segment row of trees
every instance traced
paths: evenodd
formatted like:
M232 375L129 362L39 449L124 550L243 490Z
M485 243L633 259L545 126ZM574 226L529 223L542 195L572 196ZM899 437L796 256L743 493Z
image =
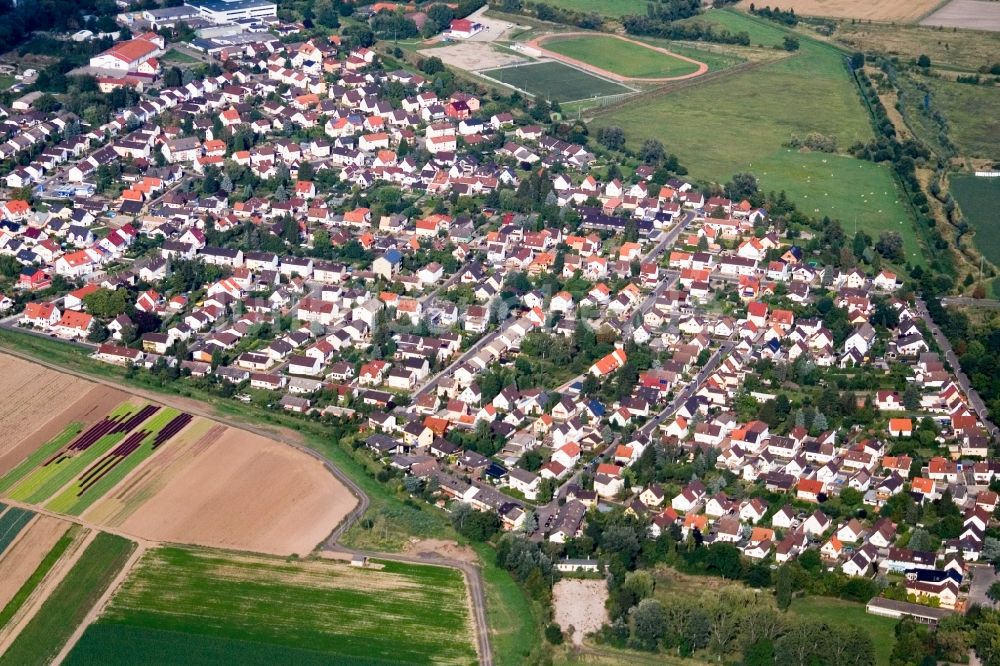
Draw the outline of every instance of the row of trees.
M634 16L622 17L622 23L627 33L634 35L647 36L673 40L700 41L728 44L747 45L751 44L749 33L745 31L733 33L725 29L717 29L711 25L697 21L690 23L676 23L646 16Z

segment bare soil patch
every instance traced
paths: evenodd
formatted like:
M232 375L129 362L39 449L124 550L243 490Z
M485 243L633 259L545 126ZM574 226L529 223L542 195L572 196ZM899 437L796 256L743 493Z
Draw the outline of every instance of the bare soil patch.
M777 4L772 6L787 10L793 9L799 15L878 21L916 22L940 4L940 0L779 0ZM742 0L737 6L742 9L748 9L752 0Z
M953 0L946 5L921 21L921 25L963 28L982 31L1000 31L1000 3L996 2L980 0Z
M69 523L50 516L40 515L4 553L0 561L0 608L4 608L27 580L59 539L69 527Z
M311 552L346 516L355 505L357 499L316 460L299 451L248 432L227 428L216 440L193 456L153 496L121 523L123 531L153 540L246 550L277 555L305 554Z
M475 71L495 68L514 64L526 61L526 57L496 49L488 42L463 42L437 48L419 50L420 54L429 57L435 56L440 58L444 63L467 71Z
M600 579L567 579L559 580L553 587L554 620L567 632L573 628L571 639L575 645L582 645L585 634L598 630L608 620L605 604L608 596L606 580Z
M24 434L19 438L4 439L0 444L0 476L7 473L41 446L61 433L73 422L83 423L86 428L102 419L114 408L130 397L126 394L103 385L95 385L84 382L74 388L75 400L68 396L62 399L57 395L50 401L41 393L29 400L26 396L25 402L33 402L46 408L40 415L21 427ZM9 402L0 402L5 405L2 413L7 419ZM53 373L68 380L74 380L72 376ZM0 365L9 357L0 355ZM50 413L55 415L45 420ZM38 366L42 372L48 371ZM68 404L64 410L59 408Z
M472 549L466 546L462 546L453 540L431 539L414 539L407 542L402 554L425 559L441 558L470 563L478 563L478 557Z

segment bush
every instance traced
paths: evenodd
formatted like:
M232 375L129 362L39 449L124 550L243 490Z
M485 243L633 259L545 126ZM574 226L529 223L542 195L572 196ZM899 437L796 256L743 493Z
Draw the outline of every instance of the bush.
M545 637L548 642L554 645L559 645L563 643L564 639L562 629L558 623L551 623L545 627Z

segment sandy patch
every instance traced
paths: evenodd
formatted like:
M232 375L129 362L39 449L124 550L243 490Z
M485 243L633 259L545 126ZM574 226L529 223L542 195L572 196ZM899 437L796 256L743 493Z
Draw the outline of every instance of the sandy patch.
M486 42L461 42L448 46L418 51L422 55L428 57L437 56L446 64L468 71L475 71L500 67L515 64L526 61L525 57L509 52L496 49L490 44Z
M322 463L299 451L248 432L226 428L219 438L193 456L169 478L160 490L121 523L122 530L148 539L246 550L279 555L308 554L341 522L356 504L356 498L326 470Z
M68 523L53 517L41 515L37 517L34 521L4 553L0 561L0 608L4 607L23 585L69 527Z
M983 31L1000 31L1000 2L977 0L952 0L952 1L920 22L923 25L964 28Z
M608 597L606 580L601 579L562 579L553 586L554 620L568 633L571 627L574 631L571 637L573 644L581 645L586 634L597 630L608 621L607 612L604 604Z
M74 393L79 398L48 404L45 415L55 414L46 420L39 418L33 420L37 428L33 431L28 428L28 434L19 440L5 440L10 445L0 444L0 475L5 474L44 444L64 431L68 425L74 422L82 422L85 429L104 418L109 412L124 401L130 399L129 395L102 385L85 384ZM66 403L70 406L60 410ZM69 375L59 375L71 379ZM7 414L6 406L2 413Z
M788 10L793 9L798 14L805 16L816 16L837 18L908 23L916 22L940 4L941 0L778 0L772 7ZM737 6L747 11L752 0L742 0ZM757 6L763 6L758 1Z
M426 559L433 559L438 558L464 562L474 564L478 562L478 557L472 549L466 546L460 546L455 540L427 539L412 539L405 544L403 551L404 555Z

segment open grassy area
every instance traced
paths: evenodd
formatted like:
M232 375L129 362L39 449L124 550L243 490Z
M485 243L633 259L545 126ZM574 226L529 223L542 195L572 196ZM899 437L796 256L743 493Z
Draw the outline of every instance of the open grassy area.
M963 84L948 80L932 78L923 78L933 91L933 102L944 115L948 123L948 135L956 145L960 154L967 157L977 157L1000 160L1000 114L989 111L1000 109L1000 87Z
M191 651L199 651L202 636L211 650L221 641L260 645L278 663L293 663L302 647L318 654L315 663L363 663L466 664L476 660L464 582L461 573L452 569L386 562L383 569L357 569L344 562L286 560L180 548L162 548L147 554L119 590L100 622L97 631L109 632L122 642L84 641L88 663L116 663L114 651L119 644L132 644L142 653L144 642L162 643L165 663L178 663ZM161 632L170 632L180 640L165 640ZM83 664L79 654L73 659Z
M719 28L724 28L735 34L747 31L753 45L772 47L781 46L787 33L785 29L774 23L756 19L735 11L723 10L711 10L697 16L684 20L684 22L696 22L710 24Z
M856 141L867 141L873 136L869 118L843 61L842 54L829 46L803 38L799 52L779 60L655 98L620 107L593 120L595 126L618 126L624 129L628 143L636 149L647 137L661 140L670 152L676 153L695 178L724 183L733 173L747 171L756 174L764 191L786 191L807 214L839 218L847 230L855 225L873 232L890 229L901 232L909 260L921 261L916 233L887 167L832 154L798 152L785 147L794 136L805 138L810 132L835 137L842 151ZM788 34L783 29L728 10L712 10L699 19L723 25L729 29L750 32L755 43L777 44Z
M21 632L10 647L0 658L0 665L25 666L37 664L48 664L57 654L65 642L90 610L124 564L136 544L124 538L100 532L90 544L79 559Z
M16 507L12 507L0 516L0 553L2 553L14 540L27 523L36 515L30 511Z
M170 49L161 56L161 60L171 63L180 64L193 64L201 62L198 59L186 53L174 49Z
M950 29L926 26L855 22L844 21L837 24L833 38L853 50L880 52L889 55L896 55L905 60L914 60L922 54L930 57L933 68L940 66L975 71L982 66L994 62L1000 50L1000 33L968 30L954 31Z
M24 604L73 541L80 529L76 526L72 526L59 539L20 588L0 612L0 628L4 627Z
M867 613L863 604L825 597L807 597L795 599L789 608L788 613L805 619L822 621L832 626L861 628L871 636L874 644L877 664L887 666L895 641L894 631L897 622L890 618L872 615Z
M697 71L697 65L633 43L607 35L592 35L550 40L543 44L544 48L616 74L627 77L650 78L683 76Z
M629 15L645 15L647 3L641 0L546 0L546 4L565 9L581 12L592 12L611 17L619 17Z
M479 73L539 97L553 101L564 102L633 92L629 88L614 82L591 75L581 70L556 61L545 61L535 63L482 71Z
M957 201L964 217L975 230L974 240L977 247L989 261L1000 264L1000 227L997 223L996 212L997 206L1000 201L1000 178L979 178L969 174L956 174L949 177L951 192Z

